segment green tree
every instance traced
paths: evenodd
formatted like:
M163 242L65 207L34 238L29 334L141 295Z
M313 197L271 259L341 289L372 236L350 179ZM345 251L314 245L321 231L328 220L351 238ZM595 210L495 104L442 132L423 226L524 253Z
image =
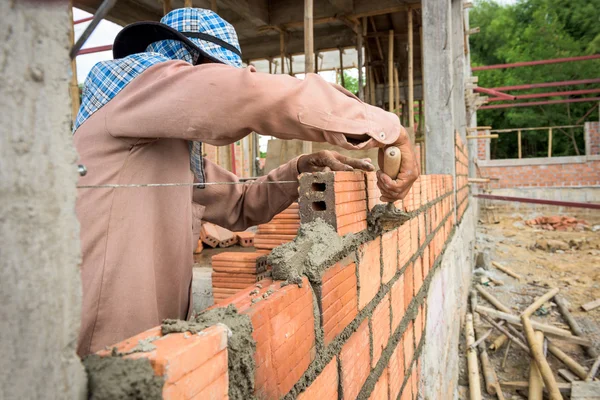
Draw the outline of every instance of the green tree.
M470 14L470 25L480 27L480 33L470 36L472 65L488 65L596 54L600 52L600 0L521 0L513 5L502 6L491 0L478 0ZM483 110L478 111L478 125L492 125L496 129L545 126L574 125L595 103L581 103L546 105L530 107ZM600 59L576 62L475 72L479 79L478 85L487 88L534 83L585 79L600 77ZM560 129L553 132L553 155L574 155L584 153L583 129ZM547 155L547 131L523 133L523 157L542 157ZM517 135L505 134L492 142L492 158L517 158ZM600 85L585 85L510 92L516 95L531 93L555 92L600 87ZM574 98L598 96L593 94L570 96ZM595 110L587 119L599 116ZM535 100L551 100L565 97L554 97Z
M343 71L344 77L344 84L343 86L349 91L356 94L358 93L358 79L349 74L347 71ZM341 84L341 82L338 83Z

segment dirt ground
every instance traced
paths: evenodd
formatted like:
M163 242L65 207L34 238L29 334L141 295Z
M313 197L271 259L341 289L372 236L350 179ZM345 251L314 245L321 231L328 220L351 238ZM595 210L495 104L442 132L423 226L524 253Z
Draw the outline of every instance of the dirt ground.
M539 296L558 286L560 294L568 303L572 314L588 338L593 341L596 349L600 351L600 307L588 312L581 310L581 305L600 298L600 230L593 232L591 228L600 223L600 214L568 215L587 220L590 229L578 232L562 232L541 230L526 225L524 221L542 215L538 213L521 214L504 212L495 214L495 222L484 215L478 226L476 251L488 253L490 259L510 268L525 279L520 282L491 265L486 269L480 268L475 271L472 284L481 284L505 305L513 310L513 314L518 315ZM497 351L487 351L500 381L528 381L530 359L526 352L515 345L511 345L504 368L502 363L506 348L506 344ZM534 320L568 330L568 326L554 303L550 300L534 316ZM556 339L554 343L586 368L590 367L594 360L578 346ZM469 399L464 336L461 342L460 389L459 399ZM559 360L548 354L547 358L558 382L568 382L557 374L558 368L567 369ZM503 392L506 399L527 399L527 391L505 390ZM558 240L558 249L547 250L536 248L536 242L544 247L548 240ZM476 329L481 335L491 328L485 321L480 321ZM500 335L495 330L486 340L486 348ZM495 308L479 295L477 304ZM490 277L502 281L505 285L497 286L488 281ZM482 389L485 399L497 398L486 394L483 379ZM543 213L548 216L553 214Z

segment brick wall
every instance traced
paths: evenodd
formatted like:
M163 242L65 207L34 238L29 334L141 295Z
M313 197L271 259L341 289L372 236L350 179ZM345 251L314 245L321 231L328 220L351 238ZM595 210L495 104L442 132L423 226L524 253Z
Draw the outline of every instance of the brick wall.
M600 122L586 122L584 128L586 144L586 155L600 155Z
M463 218L468 202L469 189L468 182L469 169L468 164L468 150L458 131L456 131L455 138L455 176L456 198L455 202L457 205L457 217L459 221ZM477 139L479 143L483 139Z
M300 206L303 223L319 214L339 234L354 232L359 243L344 249L338 261L325 266L320 277L302 277L301 284L287 284L267 278L214 306L212 310L234 305L240 318L247 318L252 326L252 333L236 332L255 344L251 362L242 364L253 381L248 392L231 398L288 399L416 399L421 389L421 359L424 354L428 288L442 261L442 255L455 229L453 178L449 175L425 175L420 177L404 200L395 205L410 212L410 220L390 231L377 233L368 231L363 223L370 202L379 202L373 174L353 173L320 173L301 177L303 184L315 189L300 194ZM181 398L216 399L227 398L232 384L232 368L239 368L240 360L231 359L235 350L227 347L228 329L221 323L197 333L174 333L163 336L159 326L116 345L117 352L125 353L143 340L152 338L153 349L122 356L128 358L147 358L157 374L164 377L163 397L169 399ZM464 163L464 146L457 146L457 162ZM464 186L463 169L456 181ZM99 354L109 357L110 349Z

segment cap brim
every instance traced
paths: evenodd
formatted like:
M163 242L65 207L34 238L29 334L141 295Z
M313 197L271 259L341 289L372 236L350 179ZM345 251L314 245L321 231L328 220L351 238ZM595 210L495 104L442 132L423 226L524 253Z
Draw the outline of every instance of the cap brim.
M145 52L147 47L152 43L163 40L175 40L180 41L199 52L203 56L217 63L224 63L204 51L188 38L180 32L160 22L146 21L144 22L138 22L128 25L119 32L114 41L113 48L113 58L118 59L123 58L133 54Z

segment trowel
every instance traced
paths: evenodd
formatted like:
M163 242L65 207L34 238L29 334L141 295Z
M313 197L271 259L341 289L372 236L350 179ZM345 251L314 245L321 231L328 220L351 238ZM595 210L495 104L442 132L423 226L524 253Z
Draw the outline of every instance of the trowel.
M405 222L410 219L410 215L396 208L394 202L390 202L385 205L378 205L374 207L371 213L371 223L385 231L393 229L401 225ZM400 171L401 161L401 152L399 148L394 146L392 146L385 149L384 154L382 171L391 178L395 180Z

